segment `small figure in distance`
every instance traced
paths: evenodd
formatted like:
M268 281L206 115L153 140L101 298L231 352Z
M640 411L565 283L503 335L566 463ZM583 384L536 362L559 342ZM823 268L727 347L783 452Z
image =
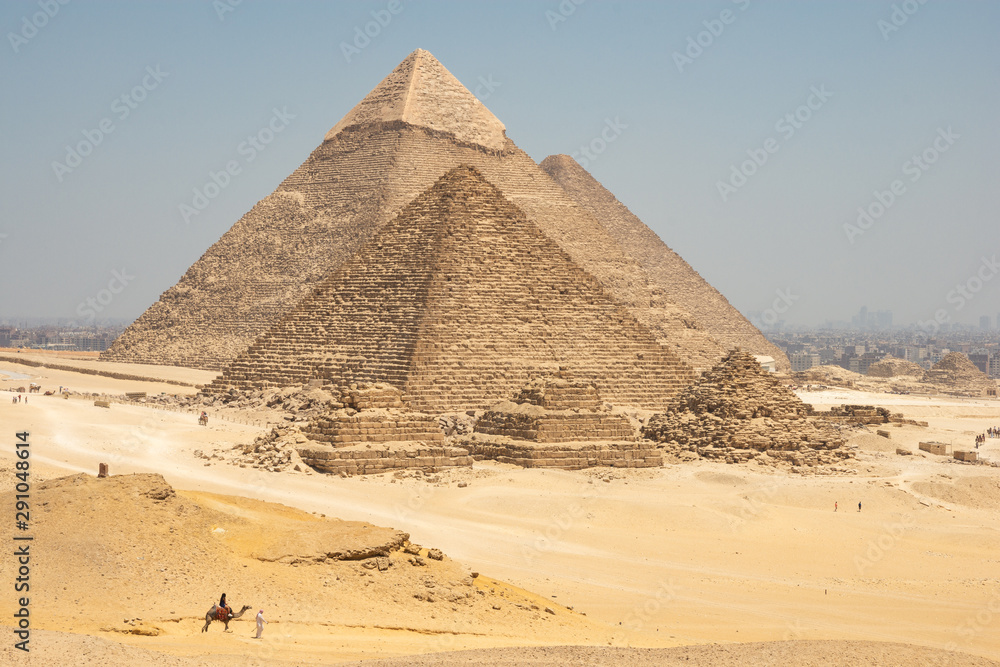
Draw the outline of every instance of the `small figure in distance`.
M261 638L263 630L263 624L268 622L263 618L263 610L261 609L258 613L256 617L256 636L253 638L257 639Z
M858 512L861 512L862 504L860 501L858 504Z

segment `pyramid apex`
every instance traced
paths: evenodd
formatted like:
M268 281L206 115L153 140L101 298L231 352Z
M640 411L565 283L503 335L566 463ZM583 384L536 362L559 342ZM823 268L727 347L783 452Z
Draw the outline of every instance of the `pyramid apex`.
M500 149L506 144L505 126L464 86L428 51L418 48L412 52L359 103L326 134L325 140L331 139L346 127L401 121L417 126L453 134L458 140L496 150Z

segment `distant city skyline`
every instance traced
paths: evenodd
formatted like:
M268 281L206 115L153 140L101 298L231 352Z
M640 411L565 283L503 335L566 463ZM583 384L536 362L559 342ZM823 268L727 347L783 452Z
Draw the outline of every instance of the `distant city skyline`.
M571 154L761 329L851 321L862 305L871 313L892 311L892 326L981 326L981 317L998 318L1000 226L996 224L999 139L994 112L1000 105L1000 6L995 3L916 3L904 14L893 1L785 3L739 0L708 3L509 2L497 3L212 3L199 1L61 4L40 19L38 1L20 0L0 5L0 23L6 38L0 63L5 86L2 176L6 214L0 222L0 261L5 271L0 320L60 318L84 325L137 318L217 239L306 159L331 128L414 48L428 49L506 125L507 135L538 162L551 154ZM612 141L598 141L608 122L621 130Z

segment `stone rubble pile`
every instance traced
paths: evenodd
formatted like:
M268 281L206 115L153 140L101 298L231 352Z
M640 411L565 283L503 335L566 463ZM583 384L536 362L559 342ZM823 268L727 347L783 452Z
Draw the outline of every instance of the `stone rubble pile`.
M867 375L873 377L889 378L905 376L910 377L921 378L925 375L925 370L917 364L907 360L896 358L891 356L887 356L880 360L870 365L868 369Z
M642 429L643 436L658 443L667 453L687 459L693 453L703 458L735 463L753 460L767 464L785 462L795 466L833 465L853 455L844 447L845 438L829 423L809 418L810 408L770 373L763 370L753 355L738 349L729 353L723 360L669 403L665 412L653 415Z
M258 437L251 443L233 448L236 453L232 463L239 466L261 469L271 472L278 472L292 470L298 472L309 472L308 467L298 454L297 447L306 442L306 438L296 426L275 426L267 434Z
M944 357L924 375L923 382L933 385L943 392L956 395L973 397L986 395L989 389L996 391L997 387L996 381L992 380L974 365L967 356L959 352L951 352Z

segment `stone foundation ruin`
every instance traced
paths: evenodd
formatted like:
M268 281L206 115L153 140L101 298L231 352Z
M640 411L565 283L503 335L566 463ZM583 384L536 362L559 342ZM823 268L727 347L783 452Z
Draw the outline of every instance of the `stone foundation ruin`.
M472 459L467 450L446 445L436 417L408 410L400 390L385 383L359 383L340 388L341 401L332 404L333 409L313 418L301 432L307 441L296 447L303 462L318 471L328 473L365 474L412 468L435 472L445 468L472 465Z
M636 441L634 430L627 417L610 411L603 403L596 387L586 381L575 379L565 370L555 375L533 379L519 391L512 401L504 401L492 407L477 422L473 436L460 442L478 460L486 459L528 467L549 467L565 469L579 469L598 466L625 467L656 467L662 465L662 456L653 444Z

